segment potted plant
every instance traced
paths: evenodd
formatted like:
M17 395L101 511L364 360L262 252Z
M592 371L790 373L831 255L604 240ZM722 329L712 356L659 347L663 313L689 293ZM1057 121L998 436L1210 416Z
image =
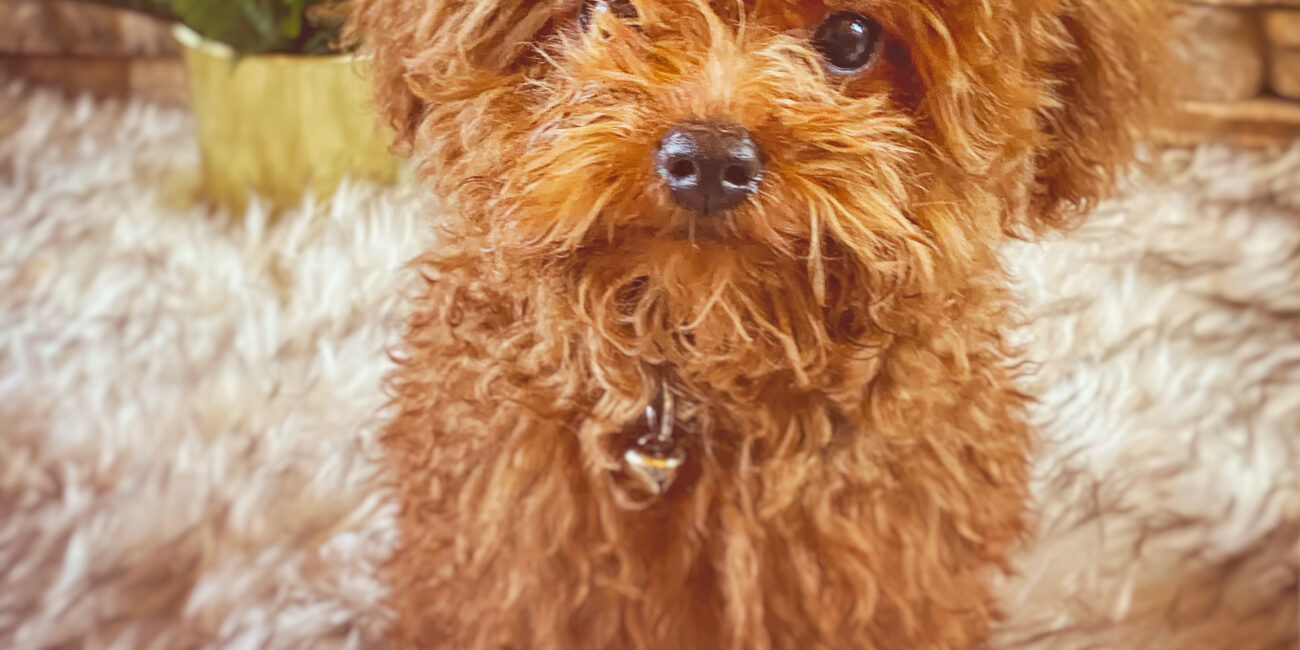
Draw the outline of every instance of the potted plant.
M276 209L298 202L308 188L323 196L332 193L344 176L390 182L396 174L396 162L388 152L390 138L369 106L370 86L363 76L365 63L346 51L338 51L339 32L346 17L341 0L92 0L96 3L145 12L176 23L175 34L183 48L202 151L205 189L220 205L241 211L253 193L264 198Z

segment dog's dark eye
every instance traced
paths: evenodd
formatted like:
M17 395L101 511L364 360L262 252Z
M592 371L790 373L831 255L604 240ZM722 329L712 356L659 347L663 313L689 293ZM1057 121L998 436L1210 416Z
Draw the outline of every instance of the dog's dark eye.
M839 72L852 72L864 68L874 60L880 48L881 27L876 21L866 16L851 12L843 11L831 14L818 26L813 38L813 45L822 55L830 66Z
M634 5L628 0L584 0L578 21L581 30L586 31L597 14L603 12L612 12L614 16L626 21L635 21L639 15Z

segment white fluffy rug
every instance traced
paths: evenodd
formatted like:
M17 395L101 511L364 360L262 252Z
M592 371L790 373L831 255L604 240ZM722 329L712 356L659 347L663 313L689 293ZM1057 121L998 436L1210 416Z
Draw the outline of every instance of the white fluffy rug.
M187 114L146 105L70 101L13 86L0 88L0 648L383 648L383 589L374 572L395 540L391 506L372 484L387 348L400 334L406 261L425 245L436 209L418 189L348 188L328 204L310 204L271 223L257 209L236 220L189 205L197 157ZM1032 384L1048 441L1039 464L1042 535L1021 557L1022 574L1006 582L1003 648L1278 649L1297 647L1297 575L1300 571L1300 150L1263 154L1218 147L1162 153L1158 178L1139 182L1128 197L1105 205L1089 226L1065 239L1007 250L1027 300L1025 338L1039 367Z
M1163 152L1151 176L1131 184L1126 196L1103 205L1084 228L1059 241L1009 247L1006 255L1022 288L1029 324L1023 333L1039 369L1028 390L1041 400L1036 413L1047 439L1037 470L1041 526L1038 539L1021 558L1022 576L1008 584L1003 595L1011 616L1006 635L1012 647L1200 650L1293 650L1300 647L1300 248L1300 142L1286 150L1262 154L1217 147Z

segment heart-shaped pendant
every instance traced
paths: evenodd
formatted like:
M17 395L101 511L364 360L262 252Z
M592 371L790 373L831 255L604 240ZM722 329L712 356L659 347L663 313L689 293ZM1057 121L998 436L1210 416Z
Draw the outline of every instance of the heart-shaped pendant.
M676 436L676 421L673 396L670 389L664 384L654 401L645 410L646 432L634 440L623 456L629 475L637 479L651 495L660 496L668 491L686 459L686 454Z
M643 487L655 496L661 496L671 487L678 471L685 460L685 454L679 450L674 450L670 456L646 454L641 449L631 448L624 453L624 460L628 467L630 475L638 479Z

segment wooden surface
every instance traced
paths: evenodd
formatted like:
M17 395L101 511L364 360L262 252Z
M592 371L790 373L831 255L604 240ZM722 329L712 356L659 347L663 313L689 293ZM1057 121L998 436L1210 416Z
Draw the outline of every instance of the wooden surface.
M1271 47L1295 47L1300 46L1300 10L1290 9L1270 9L1262 12L1263 23L1266 36Z
M1257 43L1267 73L1267 88L1251 97L1211 97L1209 92L1179 92L1182 98L1177 115L1159 134L1159 139L1166 143L1191 144L1208 140L1229 141L1240 145L1266 147L1290 142L1300 137L1300 103L1293 98L1300 96L1300 53L1294 45L1300 42L1300 0L1180 0L1194 16L1211 8L1230 11L1252 21L1257 20L1260 27ZM1232 72L1252 81L1259 71L1253 67L1243 68L1228 65ZM1194 33L1188 34L1193 41L1198 37L1223 38L1223 34ZM1186 76L1195 84L1201 83L1207 76L1199 72ZM1225 43L1212 43L1201 48L1213 52L1214 47L1225 48ZM1227 101L1196 101L1206 99L1221 99ZM1221 89L1225 86L1220 82L1214 87Z
M1170 75L1176 98L1190 101L1231 102L1258 97L1267 86L1268 55L1259 20L1255 12L1219 7L1184 5L1173 16L1172 29L1177 36L1169 41L1173 65L1185 67L1189 72Z
M148 16L109 8L64 0L0 0L0 54L35 56L159 56L179 53L167 25Z
M1272 7L1289 7L1300 8L1300 0L1184 0L1184 4L1202 5L1245 8Z
M164 103L184 103L187 99L186 81L178 46L172 38L169 25L144 15L66 0L0 0L0 72L69 91L109 95L133 94Z
M19 77L38 84L62 89L71 93L87 92L98 95L119 96L134 95L156 102L175 105L188 104L188 91L184 64L180 58L171 56L143 57L15 56L0 56L0 72L6 76Z
M1270 86L1275 93L1300 105L1300 47L1275 49L1271 54L1270 79Z
M1207 141L1222 141L1249 147L1267 147L1286 143L1300 137L1300 103L1269 97L1264 97L1232 103L1184 102L1180 104L1178 115L1156 133L1156 140L1162 144L1189 145Z

